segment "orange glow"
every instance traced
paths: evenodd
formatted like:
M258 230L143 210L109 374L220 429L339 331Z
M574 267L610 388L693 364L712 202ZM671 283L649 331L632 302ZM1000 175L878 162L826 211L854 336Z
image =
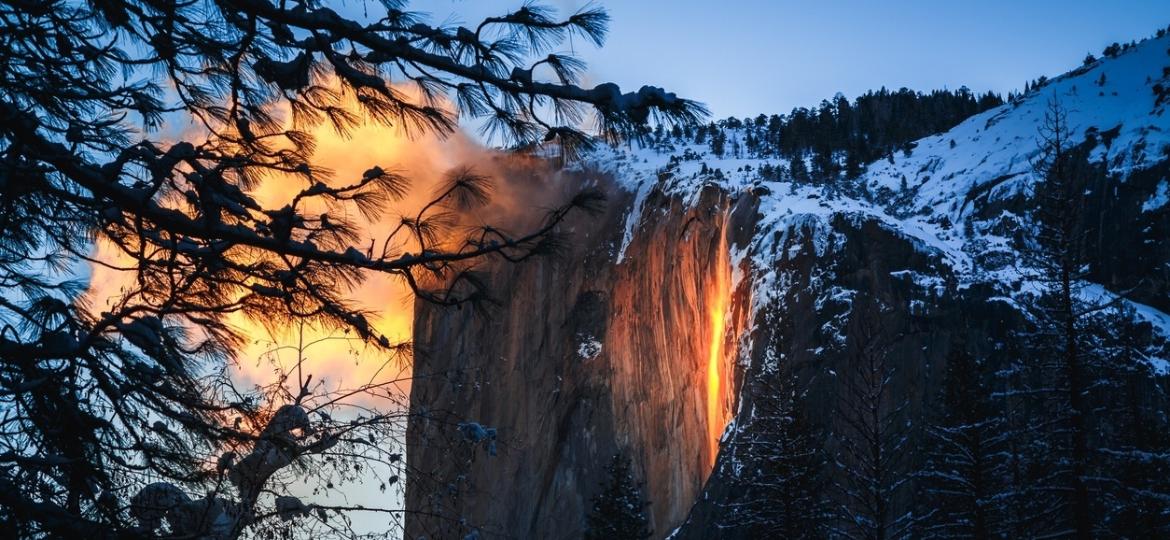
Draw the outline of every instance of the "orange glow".
M342 136L327 122L307 130L315 138L314 165L332 172L327 184L352 184L368 169L376 165L402 174L412 180L409 192L403 200L394 202L379 220L370 221L359 215L345 216L361 233L360 248L373 241L379 245L403 216L413 216L433 195L435 186L449 168L472 163L480 172L493 176L500 174L490 152L459 131L443 139L430 133L409 137L403 130L366 121ZM295 375L288 383L294 388L298 361L304 376L311 375L316 382L324 381L328 389L349 388L399 379L404 381L396 388L404 397L409 391L410 365L348 335L316 328L281 328L271 332L259 321L251 320L238 313L231 313L226 320L247 340L242 350L235 351L236 376L243 383L263 385L278 379L281 373ZM400 277L371 272L349 297L354 306L373 314L369 319L373 329L396 344L411 341L415 297ZM118 296L134 288L133 260L101 240L94 249L94 258L123 267L119 270L94 264L86 300L95 313L107 309ZM281 208L307 186L303 180L290 177L271 177L248 193L264 208ZM204 135L197 130L182 133L178 138L197 140ZM326 208L301 205L306 215L325 212ZM298 342L313 345L300 354L296 349Z
M516 167L515 159L503 164L499 154L478 144L459 131L443 139L432 134L410 137L399 129L368 123L354 129L345 137L338 135L327 123L309 131L316 139L313 163L331 170L337 183L351 183L374 165L397 171L412 179L409 193L378 220L371 223L358 215L347 216L363 233L366 243L372 238L378 246L403 216L413 216L433 198L436 187L448 170L461 165L473 165L477 171L493 178L494 189L491 203L467 218L471 225L483 220L499 225L521 220L520 215L543 215L532 210L542 196L559 197L554 193L515 185L507 180ZM338 384L348 387L400 379L396 394L408 396L411 368L377 349L335 333L331 337L319 330L306 327L303 341L318 343L306 351L305 374L311 372L316 380L328 380L331 388ZM369 273L366 280L349 296L356 306L373 314L369 320L374 329L394 343L409 343L413 337L414 294L401 278L381 273ZM286 347L296 344L299 337L293 328L271 337L260 323L237 315L232 322L248 335L261 337L240 354L240 376L250 382L261 383L272 380L274 368L287 372L298 362L297 351ZM265 208L281 208L304 186L287 179L271 179L250 194ZM457 224L437 241L462 239L464 233ZM417 245L400 245L400 251L417 251ZM271 352L275 345L287 346L277 353Z
M728 280L728 268L724 258L726 251L725 240L721 240L718 254L719 260L715 263L713 291L709 300L711 305L708 312L711 335L707 363L707 394L706 398L707 408L708 435L710 447L710 463L713 467L719 448L719 442L730 416L729 409L726 353L724 349L726 334L726 321L730 300L730 290Z
M359 126L346 137L340 136L327 123L310 130L316 141L313 164L332 170L336 183L351 183L370 167L377 165L400 171L413 180L411 194L374 223L353 215L348 217L367 239L376 239L378 245L400 216L417 210L443 172L459 163L454 159L462 153L448 147L465 141L444 141L432 136L410 139L397 129L371 124ZM331 334L317 328L305 328L303 342L315 344L306 350L303 369L317 380L326 380L330 387L338 385L349 387L399 378L408 378L409 373L385 354L337 332ZM394 343L410 342L413 318L413 297L405 283L393 276L371 272L367 278L350 296L356 306L376 314L370 321L375 330ZM298 362L298 351L290 348L274 350L277 346L296 345L301 336L291 327L271 336L260 322L249 320L241 315L233 315L230 321L246 335L255 337L240 354L239 377L249 382L262 384L273 379L274 370L288 372ZM250 193L264 208L281 208L304 186L289 178L274 178L266 181ZM305 213L310 214L324 209L305 208ZM404 382L401 391L408 391L408 383Z

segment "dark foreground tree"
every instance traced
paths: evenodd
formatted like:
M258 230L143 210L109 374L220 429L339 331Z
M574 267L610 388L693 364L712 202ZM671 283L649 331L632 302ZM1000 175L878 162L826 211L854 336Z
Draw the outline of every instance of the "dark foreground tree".
M742 465L731 500L722 507L721 528L732 531L738 536L752 538L821 538L825 536L828 510L823 493L826 487L823 442L804 416L802 406L803 395L797 392L798 380L789 373L780 384L767 376L762 376L752 384L750 423L746 425L737 444L737 459Z
M1157 538L1170 536L1170 420L1165 375L1152 380L1145 360L1150 354L1146 350L1148 326L1140 323L1133 308L1126 303L1097 318L1094 323L1102 337L1095 348L1101 361L1092 364L1094 387L1091 394L1100 414L1108 420L1100 423L1098 434L1102 441L1094 461L1097 471L1094 476L1100 479L1103 514L1097 529L1097 536L1124 538Z
M879 540L907 538L915 521L911 512L899 514L899 503L913 485L909 457L911 453L910 427L905 412L908 400L895 395L891 351L902 335L889 333L879 318L888 310L879 302L855 302L847 331L856 344L847 372L843 374L842 393L837 399L831 443L834 449L835 518L829 536L852 539Z
M1156 537L1166 530L1167 486L1162 473L1168 466L1165 437L1153 436L1146 429L1165 425L1164 388L1143 359L1163 353L1145 350L1150 344L1148 323L1137 321L1126 299L1086 281L1091 261L1086 252L1087 232L1096 219L1087 212L1087 194L1106 180L1104 166L1089 161L1089 146L1072 144L1072 131L1060 102L1050 102L1038 132L1039 150L1035 163L1037 235L1031 258L1039 291L1025 303L1035 327L1027 339L1030 356L1018 388L1027 418L1010 431L1021 462L1020 503L1012 506L1025 510L1017 520L1019 531L1032 536L1062 536L1086 539L1106 536Z
M700 106L651 86L625 95L612 83L585 89L573 84L581 62L549 51L573 35L600 44L608 16L592 7L558 20L550 10L533 4L470 27L434 26L395 0L345 3L345 17L316 0L0 0L0 285L0 528L17 536L89 537L150 536L233 538L254 530L289 536L297 526L317 536L353 536L344 508L305 504L284 487L318 478L326 461L395 463L401 457L381 442L402 421L374 410L337 420L329 412L353 393L382 394L377 386L328 391L301 372L262 391L239 390L225 371L244 339L226 321L235 312L275 326L312 325L391 351L401 346L378 334L365 314L346 299L348 291L375 272L400 278L424 300L454 305L486 296L471 266L491 255L517 261L547 252L557 244L558 225L572 210L596 208L598 195L584 193L553 209L536 229L512 236L487 226L442 243L436 234L451 212L484 202L490 191L487 179L471 170L454 171L422 212L371 238L356 232L348 216L393 213L411 184L384 164L372 163L360 178L335 178L310 160L315 143L307 129L326 121L342 134L360 122L375 122L417 132L449 133L462 116L480 118L487 134L512 145L550 140L569 153L590 140L577 126L589 113L607 138L645 132L648 121L691 122L704 112ZM81 272L88 263L128 273L134 277L107 305L83 305ZM248 193L264 181L283 181L289 204L266 208ZM171 121L196 133L174 143L156 132ZM93 258L95 242L113 247L113 258Z
M1067 471L1063 476L1068 491L1067 510L1070 514L1069 526L1076 538L1087 539L1092 537L1093 510L1088 476L1091 457L1089 437L1087 390L1089 384L1083 335L1084 316L1096 309L1082 302L1080 291L1084 270L1083 232L1080 228L1083 216L1085 179L1072 147L1066 112L1059 102L1052 101L1039 130L1040 154L1034 166L1039 177L1037 192L1041 272L1047 277L1044 294L1037 303L1041 332L1051 339L1050 354L1040 356L1055 366L1053 384L1060 391L1053 409L1059 424L1054 434L1067 452Z
M1093 538L1093 524L1099 521L1099 508L1093 503L1100 497L1092 483L1091 465L1096 458L1088 398L1091 385L1089 364L1097 358L1087 340L1088 317L1105 307L1088 303L1084 294L1087 263L1084 248L1084 218L1087 160L1078 159L1079 151L1073 146L1066 109L1056 100L1050 102L1037 132L1038 154L1033 166L1038 180L1035 188L1037 233L1031 262L1036 266L1040 291L1028 305L1037 329L1029 337L1031 374L1023 389L1033 398L1024 450L1034 464L1027 480L1034 510L1028 518L1034 534L1062 534L1081 539Z
M987 538L1000 536L1000 528L1006 523L1003 484L1007 476L1006 427L999 413L993 408L987 370L983 362L964 349L965 343L955 345L948 357L939 408L928 429L928 444L924 466L919 475L927 497L919 504L924 535L930 538Z
M607 468L608 478L601 485L602 490L593 497L591 510L586 519L585 540L642 540L648 538L653 534L649 527L649 520L645 512L648 503L643 500L640 485L633 476L629 458L619 453L614 455Z

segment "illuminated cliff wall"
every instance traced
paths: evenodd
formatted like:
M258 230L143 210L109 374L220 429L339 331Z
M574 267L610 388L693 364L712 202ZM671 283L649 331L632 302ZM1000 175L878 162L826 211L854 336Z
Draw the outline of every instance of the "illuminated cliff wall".
M520 538L580 538L590 497L597 491L609 458L618 450L631 457L647 497L656 537L663 537L682 522L715 463L716 443L731 415L737 382L736 345L747 315L741 293L732 290L729 250L738 227L732 198L713 188L703 190L693 205L652 192L644 203L641 223L622 251L623 222L631 205L630 196L616 189L604 216L578 218L571 226L571 248L565 256L518 265L494 265L488 275L499 304L484 311L416 306L416 358L411 405L415 413L409 433L407 505L417 512L408 519L407 537L451 538L470 531L460 520L475 524L482 532ZM471 420L498 430L494 457L481 445L468 444L456 424ZM572 181L598 181L584 173Z

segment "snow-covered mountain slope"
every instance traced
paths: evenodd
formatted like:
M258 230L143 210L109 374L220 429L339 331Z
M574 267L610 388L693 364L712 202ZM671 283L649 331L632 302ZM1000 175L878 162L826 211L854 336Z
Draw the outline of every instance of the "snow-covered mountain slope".
M915 191L911 207L931 208L935 216L948 216L957 222L961 216L964 197L1007 177L995 186L1000 192L1022 189L1035 180L1033 167L1039 144L1037 132L1051 104L1056 103L1067 112L1069 133L1081 140L1093 133L1113 133L1107 137L1102 135L1089 160L1107 162L1109 171L1123 179L1136 169L1148 168L1167 159L1170 148L1170 118L1163 114L1168 103L1154 87L1168 84L1165 69L1170 63L1167 49L1170 38L1148 40L1115 58L1099 61L1052 80L1018 101L973 117L948 132L919 140L911 156L896 156L893 163L880 162L871 166L866 179L872 189L897 189L904 176Z
M653 138L661 144L597 148L557 181L610 190L611 202L601 216L576 216L564 229L573 238L562 258L483 267L483 279L499 297L491 317L421 305L415 316L416 373L435 374L413 381L410 442L422 446L451 434L448 427L470 419L499 430L499 454L479 461L472 451L454 459L435 450L409 453L410 468L433 472L438 486L407 486L407 503L433 516L408 523L408 536L461 537L472 532L466 523L488 523L506 537L580 538L590 495L614 452L626 452L645 481L651 524L659 537L677 529L676 538L755 538L726 528L738 509L769 500L752 495L750 472L768 463L752 441L769 441L757 411L783 387L797 394L811 426L849 436L840 424L842 412L859 406L859 365L878 360L870 379L897 398L897 422L917 430L908 446L925 444L924 429L938 411L952 353L979 358L985 373L963 372L964 382L982 378L1002 394L1018 391L1016 376L1046 352L1026 344L1038 281L1030 255L1036 248L1035 160L1043 115L1055 99L1067 112L1072 145L1092 163L1094 177L1084 193L1088 279L1079 290L1095 306L1117 299L1133 308L1100 328L1126 327L1126 358L1102 354L1107 370L1125 377L1124 383L1095 392L1101 403L1137 402L1149 414L1136 420L1159 426L1170 399L1166 386L1170 372L1170 121L1160 97L1170 85L1170 37L1148 41L1054 80L1007 104L970 117L947 131L904 145L851 178L791 178L792 155L748 156L748 128L724 127L726 156L677 133ZM892 515L909 515L928 499L903 493L889 496ZM845 485L842 471L833 468L827 481Z
M756 299L772 297L776 289L774 263L792 231L822 225L819 243L827 240L829 219L843 215L880 223L946 262L960 289L977 284L994 284L1009 302L1014 295L1034 293L1035 271L1020 256L1035 234L1029 199L1038 175L1034 169L1041 142L1040 127L1054 104L1065 112L1072 145L1089 144L1089 161L1102 164L1112 183L1112 198L1123 188L1136 207L1114 210L1144 213L1115 228L1155 236L1166 233L1170 209L1170 180L1164 176L1170 148L1170 36L1146 40L1113 58L1102 59L1051 80L1014 101L971 117L949 131L912 142L910 152L899 152L867 166L860 178L818 185L793 183L790 179L764 180L758 172L767 164L777 164L777 159L712 155L707 144L674 143L599 149L582 166L609 172L635 195L634 209L626 219L624 239L615 256L622 262L627 244L644 222L656 217L641 206L651 192L661 191L693 202L704 185L715 184L733 193L748 191L759 198L759 220L751 245L737 254L753 258ZM1160 252L1153 267L1142 269L1155 274L1136 278L1159 283L1143 295L1154 307L1128 296L1139 316L1154 325L1164 337L1170 337L1169 298L1164 287L1170 270L1166 241L1151 245L1148 239L1139 248ZM1089 289L1099 296L1131 291L1132 283L1099 283ZM1170 372L1170 358L1151 358L1151 366L1160 373ZM925 286L932 286L938 276L920 276ZM729 128L729 139L743 139L742 133ZM1154 175L1135 184L1133 177Z

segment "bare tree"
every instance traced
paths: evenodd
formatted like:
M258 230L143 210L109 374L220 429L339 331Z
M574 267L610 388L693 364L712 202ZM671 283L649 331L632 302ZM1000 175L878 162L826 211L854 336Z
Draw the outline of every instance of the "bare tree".
M348 300L347 293L374 272L400 278L424 300L452 305L484 298L487 293L474 272L473 262L492 255L519 261L556 247L559 225L571 211L597 208L598 194L584 193L555 208L536 229L514 236L485 225L451 243L436 240L446 212L483 203L490 195L489 180L472 170L455 170L421 212L373 238L363 236L346 216L391 213L411 188L407 177L373 162L360 178L336 179L311 159L315 142L308 129L325 121L342 134L363 120L445 135L465 116L483 119L486 134L509 144L554 141L569 154L592 139L579 127L591 115L604 138L638 135L649 121L692 122L705 113L701 106L651 86L625 95L612 83L585 89L574 84L582 62L551 51L571 35L601 44L608 15L592 6L562 19L535 3L470 27L434 26L399 1L354 2L347 17L314 0L0 0L0 284L0 502L2 526L20 536L93 537L147 536L228 538L298 527L315 535L347 536L344 508L314 507L282 491L282 474L313 478L326 458L394 461L395 452L377 447L395 421L375 411L338 421L327 411L350 393L380 391L377 387L323 390L302 373L288 391L240 390L226 372L243 339L225 320L234 312L278 326L314 325L390 351L402 348L372 327L367 314ZM106 307L83 305L77 269L89 263L131 273L135 279ZM266 208L248 193L264 180L285 182L293 196L282 208ZM200 135L165 143L156 130L171 120L195 123ZM94 242L113 245L119 262L92 257Z

